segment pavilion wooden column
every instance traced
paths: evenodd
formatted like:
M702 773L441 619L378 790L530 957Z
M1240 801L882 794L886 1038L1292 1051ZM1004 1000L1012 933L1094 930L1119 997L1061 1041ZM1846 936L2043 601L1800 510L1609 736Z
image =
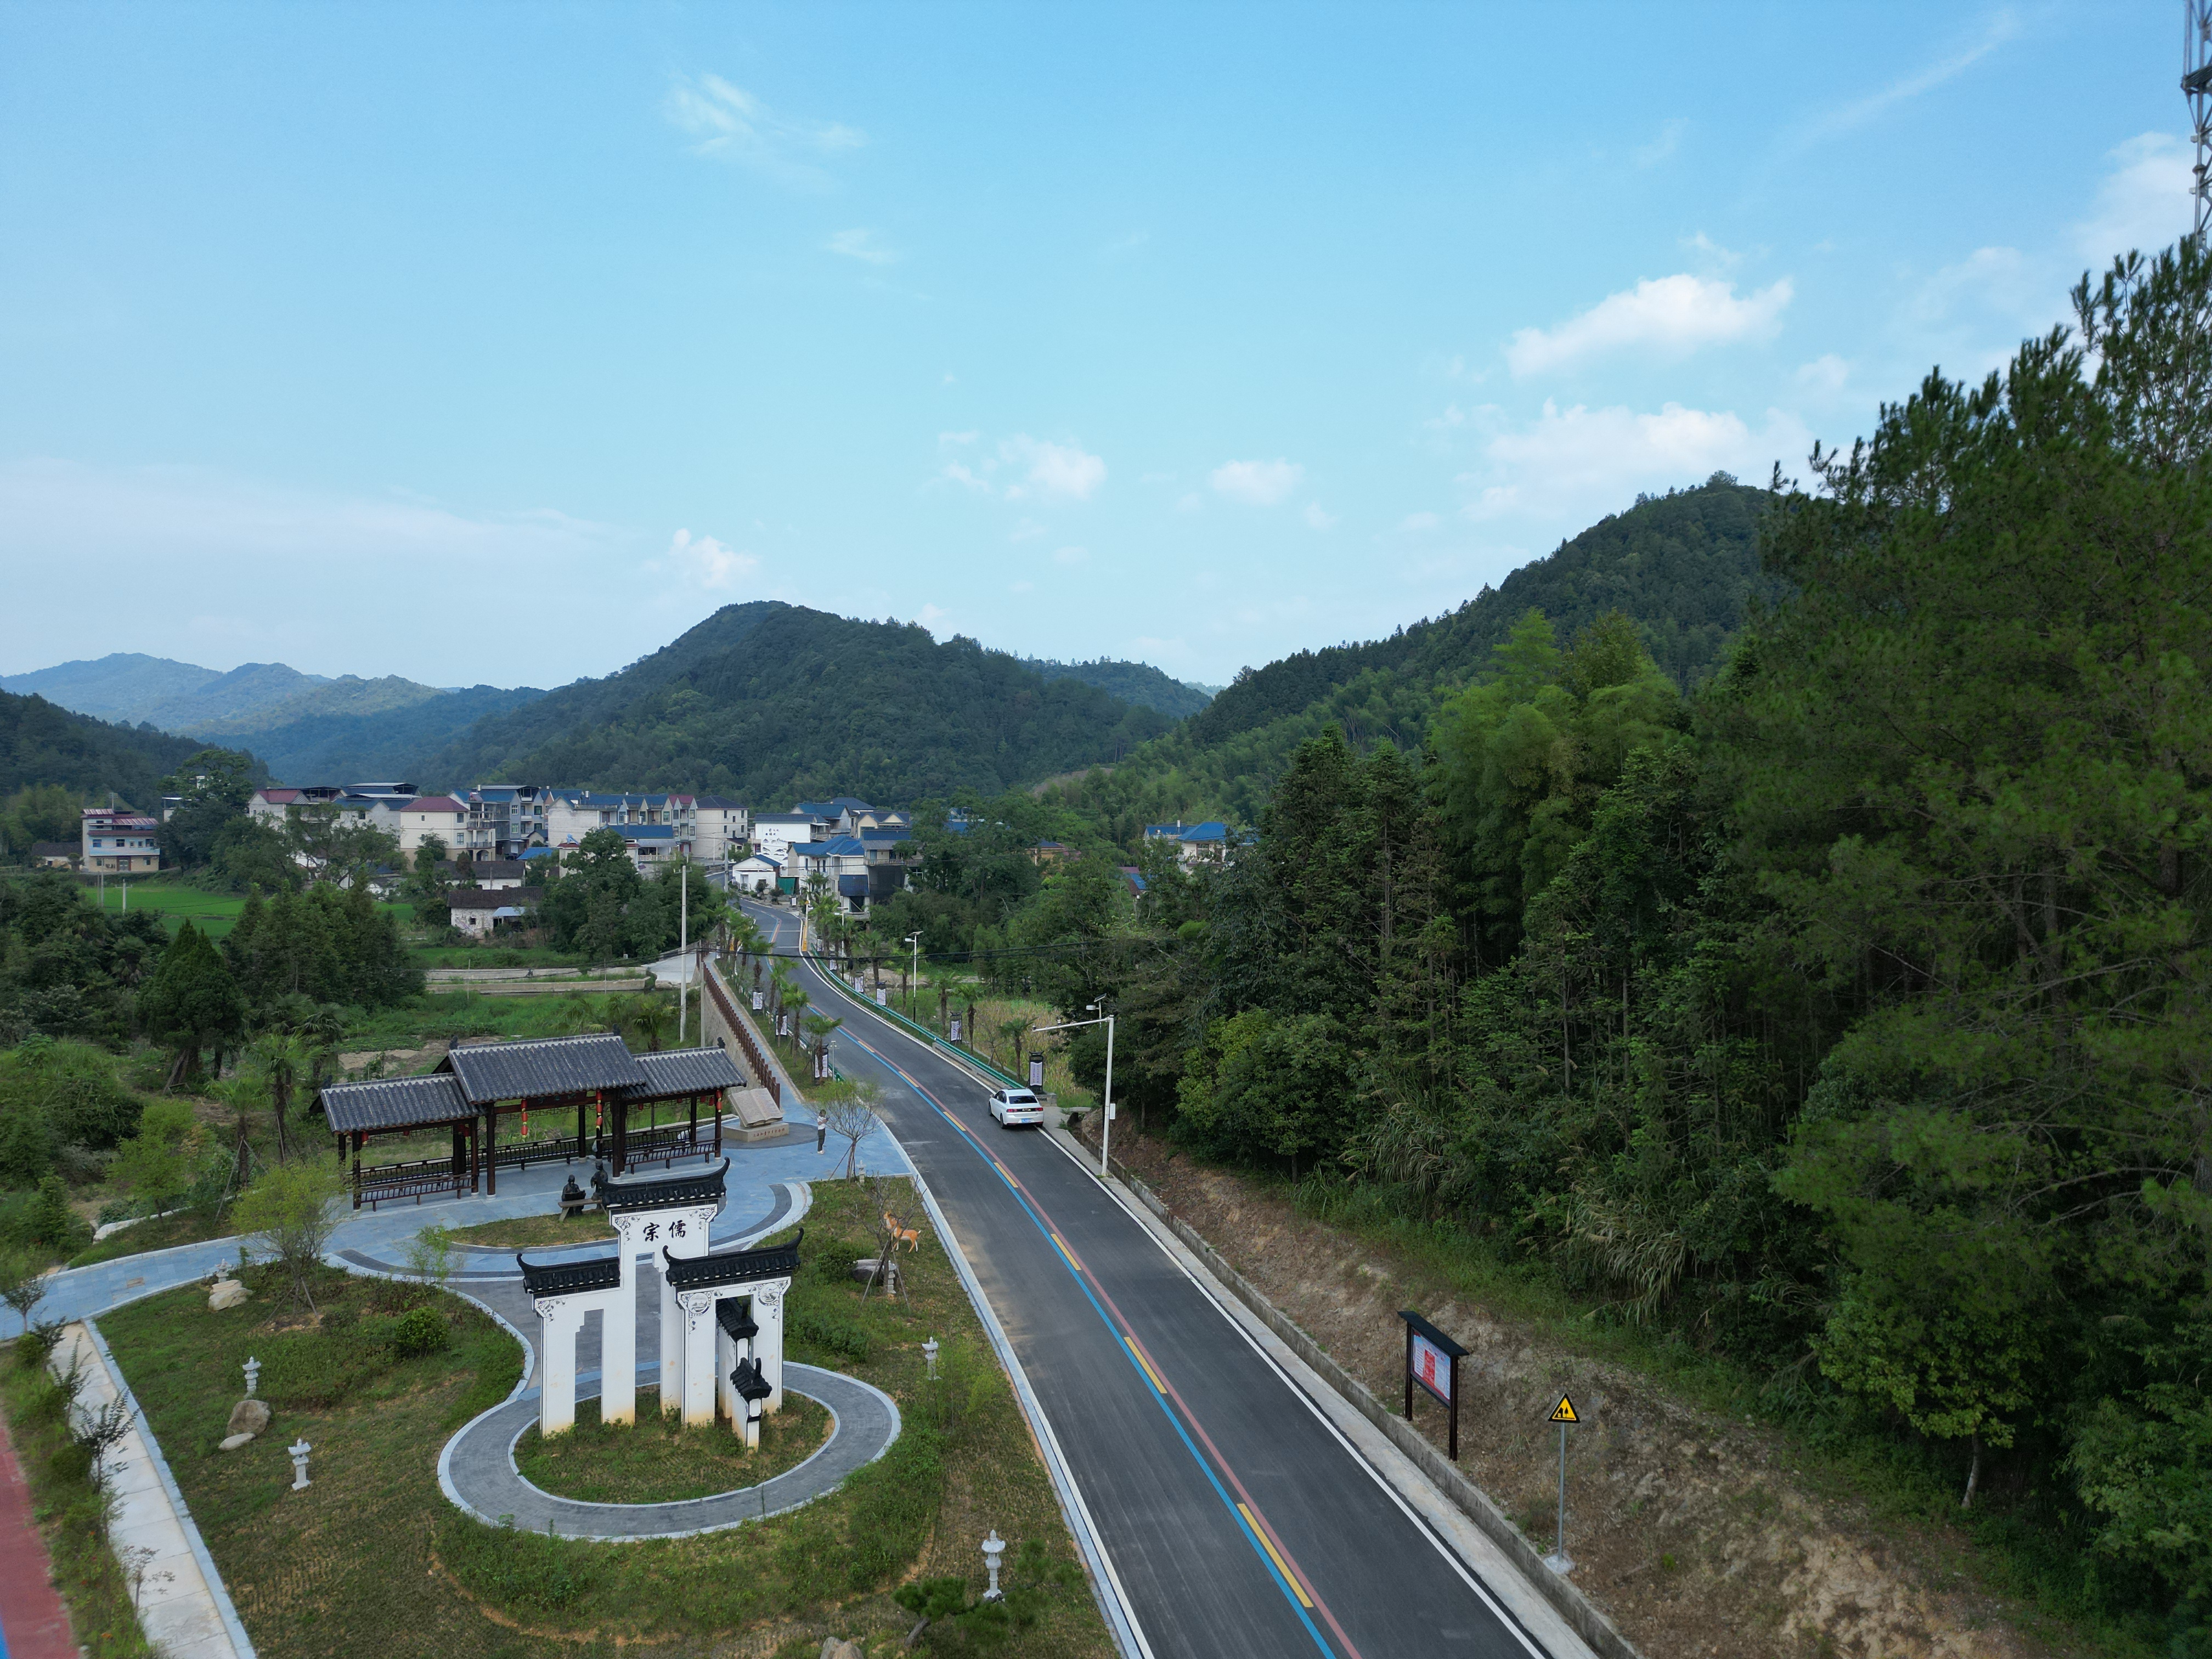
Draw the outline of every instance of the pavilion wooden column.
M586 1131L587 1102L580 1095L577 1104L576 1149L578 1157L586 1156Z
M472 1188L474 1175L472 1156L473 1144L465 1146L465 1128L462 1121L457 1121L450 1125L451 1152L449 1170L456 1193L459 1194L464 1170L469 1174Z
M696 1151L696 1139L698 1097L696 1093L689 1097L689 1117L686 1142L687 1151Z
M357 1211L361 1206L361 1154L365 1138L364 1132L356 1130L352 1136L352 1181L353 1193L352 1207Z
M613 1105L612 1156L612 1170L618 1177L626 1172L627 1133L627 1100L618 1097Z
M481 1160L483 1165L484 1191L487 1196L496 1194L496 1164L495 1155L498 1103L495 1101L488 1104L485 1112Z

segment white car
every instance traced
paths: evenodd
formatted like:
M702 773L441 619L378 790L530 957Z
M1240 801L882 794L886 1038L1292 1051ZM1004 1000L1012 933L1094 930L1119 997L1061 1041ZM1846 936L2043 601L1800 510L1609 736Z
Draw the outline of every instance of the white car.
M1025 1087L996 1089L990 1097L991 1115L1005 1127L1013 1127L1026 1125L1042 1127L1044 1121L1043 1107L1036 1096Z

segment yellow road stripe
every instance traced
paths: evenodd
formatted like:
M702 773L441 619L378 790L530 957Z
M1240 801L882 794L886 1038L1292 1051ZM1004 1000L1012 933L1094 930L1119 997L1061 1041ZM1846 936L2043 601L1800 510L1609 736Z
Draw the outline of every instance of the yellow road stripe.
M1300 1583L1265 1531L1261 1528L1249 1510L1244 1504L1239 1503L1237 1507L1303 1606L1310 1609L1315 1606Z
M994 1157L992 1161L994 1166L1012 1186L1016 1184L1011 1172Z
M1081 1264L1057 1233L1048 1233L1048 1236L1072 1267L1079 1273L1082 1270Z
M1158 1392L1164 1395L1167 1393L1164 1385L1141 1351L1128 1338L1123 1338L1125 1346Z

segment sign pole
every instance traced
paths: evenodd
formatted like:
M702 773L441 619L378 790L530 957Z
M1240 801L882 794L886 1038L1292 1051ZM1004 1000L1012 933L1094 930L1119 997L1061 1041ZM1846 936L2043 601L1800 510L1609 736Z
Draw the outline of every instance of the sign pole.
M1414 1329L1409 1322L1406 1328L1406 1345L1407 1353L1405 1371L1404 1414L1406 1419L1409 1424L1413 1419L1413 1401L1414 1352Z
M1457 1437L1460 1397L1459 1381L1461 1356L1455 1354L1450 1358L1450 1399L1448 1437L1448 1459L1455 1465L1457 1458Z
M1562 1576L1572 1571L1575 1565L1565 1547L1567 1428L1581 1420L1570 1396L1564 1394L1547 1419L1559 1425L1559 1443L1558 1499L1554 1553L1544 1558L1546 1566Z

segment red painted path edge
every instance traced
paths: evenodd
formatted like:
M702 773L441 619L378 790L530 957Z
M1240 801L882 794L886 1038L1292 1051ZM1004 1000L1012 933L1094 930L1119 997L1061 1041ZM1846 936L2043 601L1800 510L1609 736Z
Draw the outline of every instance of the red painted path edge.
M3 1421L0 1421L0 1659L76 1659L78 1650L61 1597L52 1583L52 1566L44 1540L33 1522L31 1495Z

